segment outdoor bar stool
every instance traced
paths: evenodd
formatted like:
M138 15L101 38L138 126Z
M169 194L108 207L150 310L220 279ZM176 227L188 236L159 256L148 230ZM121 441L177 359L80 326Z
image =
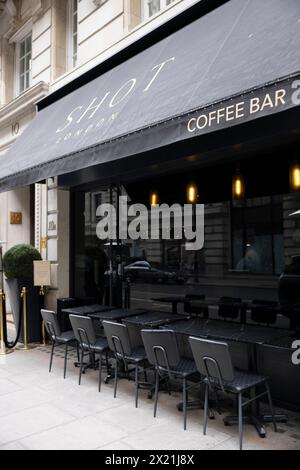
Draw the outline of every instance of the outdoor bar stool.
M154 415L156 418L160 380L167 380L167 384L169 378L181 379L183 384L183 403L184 425L184 430L186 430L187 418L187 408L188 392L187 381L195 374L197 374L197 369L194 360L181 357L179 351L175 332L171 330L154 330L146 329L141 331L143 341L149 362L155 367L155 392Z
M52 368L54 350L55 346L60 345L65 345L64 366L64 378L66 378L67 361L68 353L68 347L72 346L77 348L77 356L78 354L78 345L74 335L73 331L61 332L60 326L55 312L42 309L41 311L41 315L44 321L46 330L51 340L52 344L49 369L49 373L51 372Z
M107 370L109 369L108 358L107 354L108 350L108 344L106 339L102 337L97 337L95 331L92 319L88 317L81 316L75 315L70 315L69 317L76 338L79 344L81 352L80 357L79 385L81 385L81 381L83 370L83 362L85 354L89 354L93 359L95 355L99 355L99 393L101 390L102 368L102 356L105 355L106 364Z
M229 348L227 343L203 339L196 337L189 337L190 346L199 372L204 377L205 389L204 420L203 434L206 435L207 424L208 420L209 398L209 392L219 390L226 393L233 394L238 397L238 410L239 438L240 450L242 450L243 438L243 407L259 399L263 396L267 395L275 431L277 430L272 401L269 385L266 377L233 368ZM254 389L261 384L265 387L265 391L243 401L243 394Z
M220 298L219 310L218 311L218 316L223 318L225 321L228 320L232 320L237 319L240 315L241 311L241 307L238 305L234 305L234 303L238 303L241 302L241 298L229 297L224 296Z
M135 407L138 408L138 391L141 385L145 386L149 385L147 377L146 367L147 365L147 356L143 346L133 347L131 341L127 325L109 321L103 321L103 325L110 350L113 352L115 359L115 371L114 394L114 398L116 398L120 364L123 364L125 372L125 376L130 380L130 372L132 371L129 366L133 364L135 373ZM139 379L139 369L142 365L145 381L140 383Z
M258 324L264 324L268 325L275 324L277 320L277 313L275 309L278 305L276 301L260 300L253 300L251 308L251 317L252 321Z

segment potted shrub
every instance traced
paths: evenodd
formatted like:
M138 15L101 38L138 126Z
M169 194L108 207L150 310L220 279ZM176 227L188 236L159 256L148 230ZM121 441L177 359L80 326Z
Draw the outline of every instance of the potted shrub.
M3 270L5 275L8 288L9 299L15 324L18 325L20 312L21 301L21 292L23 287L27 287L27 338L29 343L40 341L41 337L41 327L40 304L39 288L33 286L33 261L42 259L40 253L33 247L29 245L21 244L13 247L6 252L3 258ZM23 342L23 321L22 323L20 341Z

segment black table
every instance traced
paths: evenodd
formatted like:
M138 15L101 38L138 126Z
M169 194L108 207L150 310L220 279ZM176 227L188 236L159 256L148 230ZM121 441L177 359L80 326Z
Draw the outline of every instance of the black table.
M196 299L186 299L185 302L192 301L197 304L198 307L203 308L207 308L211 306L216 306L220 307L223 306L232 307L240 310L241 314L241 323L244 324L246 323L246 311L255 308L262 308L271 312L280 313L281 309L279 304L272 306L267 305L263 303L256 302L255 305L252 300L244 300L238 301L232 300L223 300L219 298L212 298L200 299L194 298Z
M119 321L126 318L139 315L148 312L148 310L146 309L116 309L112 310L98 311L94 313L89 313L88 316L94 320L98 320L101 321L105 320L110 321Z
M246 301L223 301L218 298L210 298L202 299L195 296L190 297L188 296L163 296L165 297L152 298L153 301L163 303L168 303L172 304L172 312L177 314L178 310L178 303L186 303L190 302L197 303L197 306L201 308L207 308L211 306L231 306L240 308L242 310L246 308L249 308L250 302Z
M171 303L172 305L172 312L173 314L177 314L178 312L178 304L186 302L188 299L187 300L185 296L167 296L163 297L157 298L152 298L152 301L156 302L165 303Z
M205 309L211 306L231 306L240 309L241 313L241 323L246 323L246 311L254 307L259 308L264 308L265 310L269 310L273 312L280 313L280 308L279 304L274 306L265 305L262 301L261 305L259 302L253 304L251 300L232 301L228 300L223 300L219 298L209 298L201 299L196 297L182 296L163 296L165 297L152 298L153 301L163 303L170 303L172 306L172 312L177 315L178 309L178 304L180 303L191 302L196 303L198 307Z
M93 313L100 312L108 311L116 309L116 307L106 306L101 305L97 304L93 304L93 305L82 306L74 307L66 309L62 309L62 313L69 315L87 316L88 315Z
M257 357L257 345L270 344L280 342L280 338L286 337L287 333L286 330L273 327L263 327L252 325L243 325L232 322L226 322L219 320L211 320L195 318L190 320L180 321L172 324L172 330L179 334L204 338L218 339L219 340L241 342L249 345L249 369L258 374ZM251 416L245 417L245 422L253 424L256 428L260 437L266 437L266 432L263 423L272 421L272 417L268 415L261 416L259 412L259 403L256 403L256 406ZM238 424L238 418L236 415L224 418L225 424ZM288 418L284 415L276 415L276 422L286 422ZM162 328L170 328L167 325Z
M291 351L291 354L293 350L292 345L293 342L300 339L299 335L297 336L292 333L294 332L289 332L291 333L286 334L283 336L277 338L273 338L268 342L264 343L266 344L264 345L271 346L278 348L287 349Z
M140 315L131 316L128 318L124 319L124 323L140 327L147 327L153 328L158 327L165 324L169 324L173 322L177 322L179 320L185 320L190 317L186 315L174 314L170 312L152 311L148 311L147 313L139 314Z

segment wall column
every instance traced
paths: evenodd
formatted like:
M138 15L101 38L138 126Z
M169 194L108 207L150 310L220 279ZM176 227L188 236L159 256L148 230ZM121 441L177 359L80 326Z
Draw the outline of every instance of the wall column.
M62 190L57 187L57 178L48 179L47 186L47 251L47 258L51 263L51 288L46 297L46 308L56 311L57 303L57 298L69 297L69 278L70 274L69 269L70 255L69 251L70 239L70 230L69 226L70 210L70 195L69 191Z
M124 28L125 32L129 32L141 23L141 0L125 0L124 3Z

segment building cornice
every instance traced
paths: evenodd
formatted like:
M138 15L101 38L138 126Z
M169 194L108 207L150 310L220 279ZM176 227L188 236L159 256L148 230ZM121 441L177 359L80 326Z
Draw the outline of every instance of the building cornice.
M1 108L0 109L0 127L10 124L12 120L13 121L19 116L25 113L35 111L35 107L36 103L47 95L49 91L49 85L44 82L40 82L32 87L9 103Z
M27 9L24 13L22 22L18 14L18 10L13 0L8 0L4 3L0 0L0 17L2 11L2 17L6 16L5 17L5 23L3 36L7 39L14 43L15 39L29 20L33 23L37 20L44 14L46 10L50 8L51 4L50 0L29 0ZM1 7L1 2L3 4ZM4 18L1 19L4 21Z
M32 29L33 22L32 18L23 23L23 25L18 27L14 34L10 35L9 39L9 43L15 43L20 41L28 34L29 34Z
M35 21L43 15L46 10L50 7L50 3L49 0L30 0L29 3L31 7L31 13L33 20L34 21Z

